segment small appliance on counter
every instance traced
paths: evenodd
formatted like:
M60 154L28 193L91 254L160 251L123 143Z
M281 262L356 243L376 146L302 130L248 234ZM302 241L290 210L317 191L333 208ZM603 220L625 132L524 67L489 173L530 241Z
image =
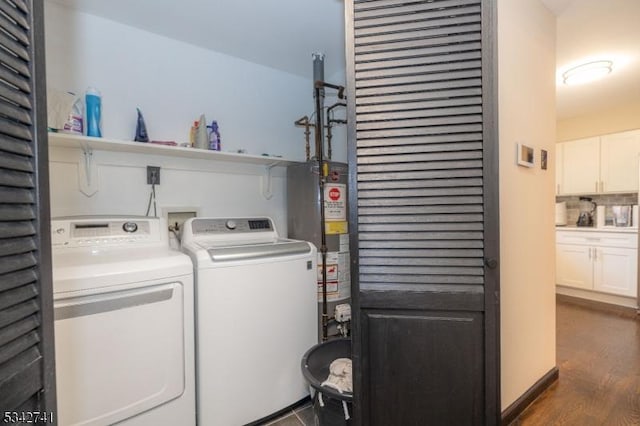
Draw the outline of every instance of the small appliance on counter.
M613 222L614 227L630 227L632 224L632 205L615 205L611 207Z
M605 227L606 223L606 219L605 206L603 205L598 205L596 209L596 226L597 228L601 228Z
M596 226L599 228L638 228L638 205L611 205L609 206L597 206L596 215Z
M592 198L586 197L579 197L579 214L578 219L576 225L579 227L593 227L594 223L593 217L596 209L596 203L592 201Z
M555 205L555 225L558 226L566 226L567 224L567 209L566 202L562 201L564 202L557 202Z

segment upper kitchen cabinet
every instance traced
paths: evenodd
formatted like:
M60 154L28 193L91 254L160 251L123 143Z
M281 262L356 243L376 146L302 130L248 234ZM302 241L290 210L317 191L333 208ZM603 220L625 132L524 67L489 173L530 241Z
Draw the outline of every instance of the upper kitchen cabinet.
M557 195L638 192L639 186L640 130L630 131L570 141L558 144L558 152L556 172L557 186Z
M638 173L640 150L640 130L634 130L634 131L605 135L600 138L601 152L601 164L600 168L601 182L601 192L637 192L639 188L639 177Z
M598 136L590 138L582 139L561 143L562 155L562 165L556 169L560 172L558 180L559 184L558 195L593 193L598 192L600 154L599 156L600 145Z

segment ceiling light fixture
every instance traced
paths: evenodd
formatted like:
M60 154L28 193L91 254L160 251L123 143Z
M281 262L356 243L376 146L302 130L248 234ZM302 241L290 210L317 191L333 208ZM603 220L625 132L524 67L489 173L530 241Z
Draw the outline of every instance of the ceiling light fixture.
M594 61L576 66L562 73L563 83L567 85L577 85L593 81L601 78L612 72L613 66L613 62L608 60L602 60L600 61Z

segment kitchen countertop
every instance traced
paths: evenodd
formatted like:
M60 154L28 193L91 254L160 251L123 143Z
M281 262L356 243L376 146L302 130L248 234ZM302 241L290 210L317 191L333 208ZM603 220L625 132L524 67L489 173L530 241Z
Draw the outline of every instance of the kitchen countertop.
M604 227L600 228L592 227L563 226L556 226L556 231L569 231L592 232L603 232L626 233L638 233L638 227Z

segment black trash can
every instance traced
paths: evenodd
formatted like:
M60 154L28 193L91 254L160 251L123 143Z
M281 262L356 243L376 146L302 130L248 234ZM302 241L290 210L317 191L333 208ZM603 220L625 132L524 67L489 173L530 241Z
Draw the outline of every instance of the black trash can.
M342 426L351 425L352 401L353 397L352 393L341 393L330 387L320 386L327 378L329 374L329 367L332 361L338 358L351 358L351 339L334 339L315 345L306 352L302 359L301 367L303 375L315 392L313 399L313 406L316 425L321 426Z

